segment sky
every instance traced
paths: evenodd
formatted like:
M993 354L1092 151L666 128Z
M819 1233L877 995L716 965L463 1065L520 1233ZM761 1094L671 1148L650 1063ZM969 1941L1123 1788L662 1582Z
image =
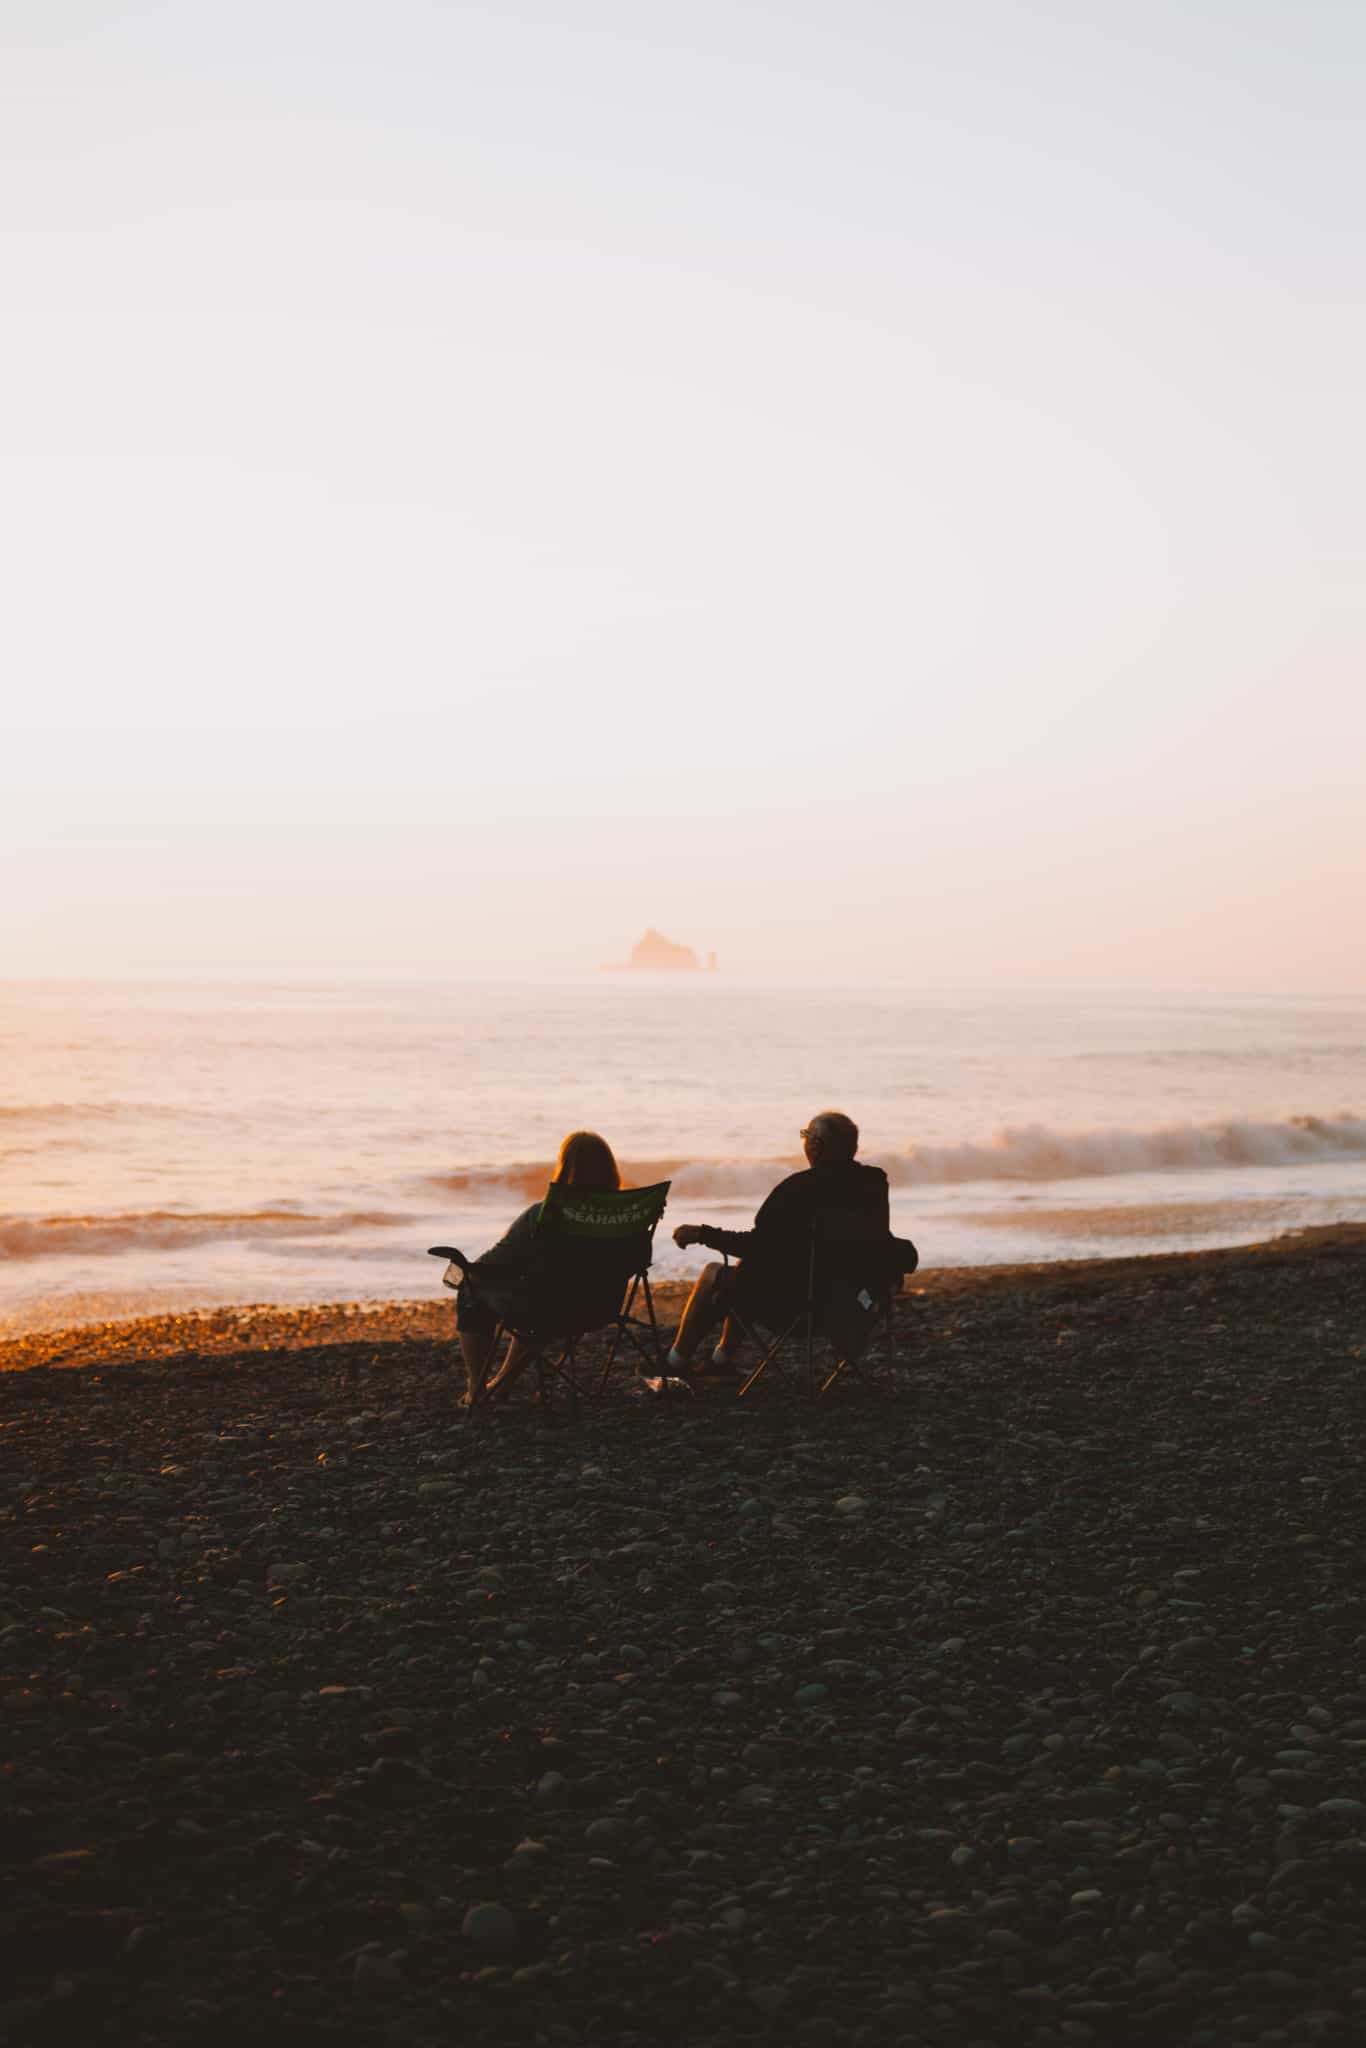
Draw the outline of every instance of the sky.
M842 980L1332 991L1365 987L1366 757L1361 91L1366 12L1334 0L574 0L0 1L0 976L407 976L594 971L653 924L738 972Z

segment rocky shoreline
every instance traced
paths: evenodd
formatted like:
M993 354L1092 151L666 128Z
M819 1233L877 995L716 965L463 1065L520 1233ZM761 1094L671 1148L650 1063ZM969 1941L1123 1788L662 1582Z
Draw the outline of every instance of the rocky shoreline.
M1269 2043L1361 2038L1366 2018L1366 1232L1343 1228L1235 1252L928 1276L899 1311L903 1354L819 1406L776 1377L748 1401L604 1399L574 1428L524 1399L469 1426L451 1406L448 1304L229 1310L18 1339L1 1346L0 1693L6 1738L0 1915L10 1967L0 2027L13 2042L382 2044L525 2043L547 2048L682 2048L682 2043Z

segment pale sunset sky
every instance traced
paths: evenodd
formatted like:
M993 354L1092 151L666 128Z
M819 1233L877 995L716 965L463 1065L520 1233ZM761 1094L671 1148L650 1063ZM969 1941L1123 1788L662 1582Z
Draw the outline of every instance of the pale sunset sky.
M853 980L1328 991L1366 987L1363 160L1366 10L1331 0L489 0L5 0L0 7L0 546L0 976L408 976L593 971L653 924L745 973Z

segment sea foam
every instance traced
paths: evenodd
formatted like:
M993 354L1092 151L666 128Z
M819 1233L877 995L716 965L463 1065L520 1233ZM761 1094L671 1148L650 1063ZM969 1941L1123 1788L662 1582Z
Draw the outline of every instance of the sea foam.
M333 1237L353 1231L402 1225L412 1219L399 1214L371 1212L318 1215L280 1209L239 1212L192 1212L150 1211L105 1215L0 1219L0 1254L17 1260L51 1256L93 1256L117 1254L133 1250L168 1251L216 1241Z

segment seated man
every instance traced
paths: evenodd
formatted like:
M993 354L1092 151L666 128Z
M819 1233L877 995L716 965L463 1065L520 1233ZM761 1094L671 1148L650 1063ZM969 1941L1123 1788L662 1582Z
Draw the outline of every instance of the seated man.
M837 1211L858 1221L866 1217L870 1235L887 1234L887 1279L916 1268L915 1246L890 1236L888 1184L883 1170L856 1162L859 1130L843 1112L828 1110L818 1113L800 1134L809 1168L782 1181L765 1199L749 1232L682 1223L673 1232L675 1244L685 1249L696 1244L740 1258L738 1268L709 1264L698 1277L687 1304L668 1360L671 1371L686 1370L698 1345L732 1308L771 1327L783 1327L806 1306L813 1224L819 1213ZM862 1348L868 1320L852 1310L823 1316L820 1330L844 1352ZM739 1349L738 1334L728 1318L711 1362L722 1371L730 1368Z

